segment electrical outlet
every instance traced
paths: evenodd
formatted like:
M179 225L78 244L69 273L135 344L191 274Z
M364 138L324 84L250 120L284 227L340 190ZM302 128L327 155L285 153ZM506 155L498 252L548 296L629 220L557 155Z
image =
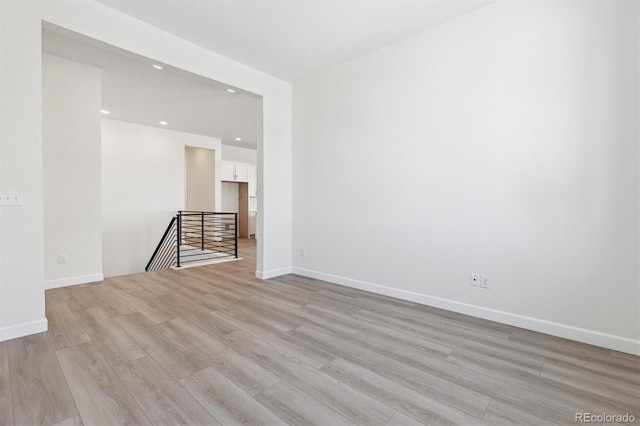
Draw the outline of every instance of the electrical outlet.
M69 259L68 255L64 254L60 254L58 258L58 263L62 265L64 264L68 264Z
M8 192L0 192L0 205L5 206L22 206L24 203L23 197L23 193L18 191L10 191Z
M488 289L490 289L489 280L490 277L487 275L482 275L481 278L481 285L480 283L481 288Z
M301 257L305 257L306 255L306 250L305 248L301 248L300 251L300 255Z
M470 285L472 286L479 287L481 283L481 274L471 273L470 280Z

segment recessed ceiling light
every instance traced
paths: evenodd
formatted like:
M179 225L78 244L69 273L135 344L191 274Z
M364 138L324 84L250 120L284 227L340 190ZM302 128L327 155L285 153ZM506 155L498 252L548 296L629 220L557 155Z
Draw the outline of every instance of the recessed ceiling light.
M161 70L163 69L163 67L159 65L155 64L151 65L156 69Z
M236 136L235 141L242 141L242 138L238 137L237 138Z
M165 121L160 121L159 124L163 126L167 126L165 125L169 124Z
M106 110L100 110L101 113L106 115L110 114L110 111Z
M226 90L231 93L235 93L235 90L230 88L227 88Z

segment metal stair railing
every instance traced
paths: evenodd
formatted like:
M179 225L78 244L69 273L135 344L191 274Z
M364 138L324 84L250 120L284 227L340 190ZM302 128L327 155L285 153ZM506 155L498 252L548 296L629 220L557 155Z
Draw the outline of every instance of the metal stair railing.
M194 211L178 211L177 215L173 217L171 221L145 269L146 271L175 267L179 268L187 264L202 263L221 259L238 258L238 213L230 213Z

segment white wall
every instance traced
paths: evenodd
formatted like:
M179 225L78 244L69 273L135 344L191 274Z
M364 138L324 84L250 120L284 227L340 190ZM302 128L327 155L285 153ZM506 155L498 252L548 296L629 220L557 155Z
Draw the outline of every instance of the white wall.
M216 167L216 151L208 149L191 147L187 146L185 149L186 173L185 198L185 210L200 211L219 211L221 203L216 203L216 199L220 200L220 180L216 181L215 175ZM222 154L217 151L218 157Z
M238 162L253 164L257 164L257 150L250 149L237 147L233 146L223 145L222 148L222 157L223 161Z
M638 2L518 2L502 1L294 85L294 272L313 276L621 350L640 353L638 241L639 217ZM490 291L469 286L470 272L490 275ZM299 257L300 248L306 248L306 257Z
M101 152L100 119L101 95L101 70L47 54L43 54L42 75L43 87L43 152L44 194L44 242L45 276L47 288L56 287L84 282L98 281L102 279L101 186L100 159ZM68 264L58 264L58 257L61 253L68 255Z
M41 24L45 21L170 65L262 96L264 124L259 162L262 177L259 181L261 200L258 231L263 237L258 240L257 267L259 276L271 276L291 270L291 86L287 83L211 52L91 0L35 0L31 1L1 0L0 8L0 189L24 191L25 203L23 207L0 208L0 341L47 329L44 307L43 183L42 162Z
M30 2L0 1L0 189L23 191L24 205L20 207L0 207L0 341L44 330L47 326L44 309L44 269L42 139L42 102L40 32L40 23L37 5Z
M239 211L239 184L230 182L222 182L222 195L221 212L238 213Z
M102 119L102 194L103 268L106 277L143 272L145 267L170 221L178 210L184 210L185 164L185 146L211 149L219 152L221 143L218 139L108 119Z

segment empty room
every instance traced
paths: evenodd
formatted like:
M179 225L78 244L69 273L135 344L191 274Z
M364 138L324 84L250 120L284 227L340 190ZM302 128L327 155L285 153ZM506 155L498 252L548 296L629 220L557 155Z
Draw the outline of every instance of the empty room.
M0 0L0 425L368 425L372 426L634 424L640 423L640 0Z

